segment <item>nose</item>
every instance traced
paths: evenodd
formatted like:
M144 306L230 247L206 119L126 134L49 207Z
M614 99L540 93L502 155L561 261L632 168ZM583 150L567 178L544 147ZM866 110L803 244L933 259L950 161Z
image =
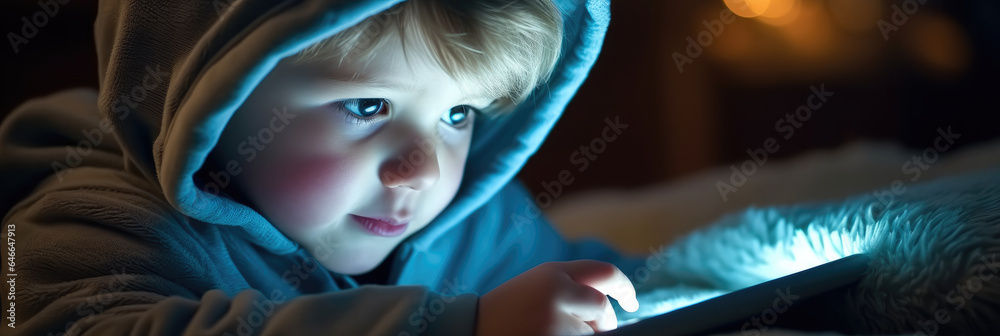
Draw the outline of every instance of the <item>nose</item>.
M440 167L438 161L436 146L429 140L417 139L413 141L394 157L385 161L380 168L379 174L382 184L389 188L395 188L404 187L419 191L432 187L440 178Z

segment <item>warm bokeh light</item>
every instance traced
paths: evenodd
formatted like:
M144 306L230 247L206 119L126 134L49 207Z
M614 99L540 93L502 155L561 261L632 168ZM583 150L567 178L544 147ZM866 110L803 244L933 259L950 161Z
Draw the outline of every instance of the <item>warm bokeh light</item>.
M798 1L799 0L771 0L765 11L761 13L761 17L772 18L778 18L787 15L791 11Z
M931 11L927 11L918 16L914 16L908 24L908 31L903 42L912 55L919 68L929 75L940 77L954 77L965 73L971 60L971 53L970 44L964 31L953 19Z
M801 0L772 0L768 9L757 18L758 19L766 23L777 26L782 26L790 24L796 21L799 17L801 10Z
M879 1L863 0L839 0L835 1L827 1L830 13L832 17L838 26L846 30L854 32L864 32L876 29L878 21L882 18L884 3Z
M845 76L864 76L869 71L883 67L887 49L900 48L909 56L910 64L929 76L944 80L966 73L972 61L969 36L954 19L940 14L932 9L921 10L920 15L912 15L904 27L899 27L898 40L886 42L878 28L878 21L889 19L891 8L883 2L864 0L722 0L725 6L739 16L725 27L725 31L715 39L713 46L705 48L705 53L743 80L755 83L765 83L782 79L838 75ZM703 17L714 17L719 7L705 7ZM695 31L703 29L702 20L692 21Z
M750 26L751 22L747 20L739 19L730 24L725 33L727 35L723 38L719 38L714 46L707 51L710 56L728 64L735 64L753 62L758 58L760 54L756 48L760 46L757 35L754 34Z
M823 3L816 1L803 1L800 6L799 15L796 20L781 29L781 34L788 42L793 51L800 57L815 60L821 60L835 52L838 37L835 31L829 15L825 12Z
M761 15L767 11L770 4L773 0L724 0L724 2L729 9L739 16L749 18L755 17Z

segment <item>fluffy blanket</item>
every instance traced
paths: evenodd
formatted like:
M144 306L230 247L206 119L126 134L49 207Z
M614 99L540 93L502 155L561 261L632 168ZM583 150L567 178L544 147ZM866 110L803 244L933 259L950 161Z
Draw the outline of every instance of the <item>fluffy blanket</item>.
M745 287L856 253L866 253L873 258L868 274L841 300L831 300L848 330L855 333L897 333L922 332L927 335L996 334L1000 329L1000 264L997 260L1000 249L1000 168L942 180L911 187L887 202L873 194L866 194L843 201L789 206L753 208L725 217L711 226L680 239L666 249L665 274L679 279L686 287L664 290L643 302L658 307L644 312L649 315L666 311L691 302Z
M650 265L664 268L665 272L653 272L653 277L663 276L670 279L648 279L653 283L677 283L674 287L662 289L641 299L646 308L630 318L642 318L795 272L855 253L866 253L873 258L870 270L857 285L828 303L841 316L829 317L843 322L843 330L858 334L915 333L927 335L942 334L996 334L1000 329L1000 266L996 258L1000 250L1000 166L985 168L927 181L912 181L905 179L885 184L884 188L857 193L854 197L786 205L752 206L725 216L661 248L652 248L664 261Z

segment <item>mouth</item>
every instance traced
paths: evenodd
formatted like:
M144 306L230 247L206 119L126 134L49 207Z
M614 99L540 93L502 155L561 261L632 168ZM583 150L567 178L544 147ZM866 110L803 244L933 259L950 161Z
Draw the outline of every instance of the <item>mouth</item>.
M409 224L409 220L400 220L392 218L374 218L355 215L351 214L351 216L357 224L367 232L377 236L388 237L393 237L401 235L405 232Z

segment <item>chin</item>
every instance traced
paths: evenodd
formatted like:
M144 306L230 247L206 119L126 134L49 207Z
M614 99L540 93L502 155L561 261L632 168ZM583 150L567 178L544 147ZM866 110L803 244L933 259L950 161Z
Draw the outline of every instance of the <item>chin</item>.
M363 255L356 254L340 255L333 255L321 259L317 258L318 262L329 271L352 276L366 273L376 268L387 255L387 253L363 252Z

